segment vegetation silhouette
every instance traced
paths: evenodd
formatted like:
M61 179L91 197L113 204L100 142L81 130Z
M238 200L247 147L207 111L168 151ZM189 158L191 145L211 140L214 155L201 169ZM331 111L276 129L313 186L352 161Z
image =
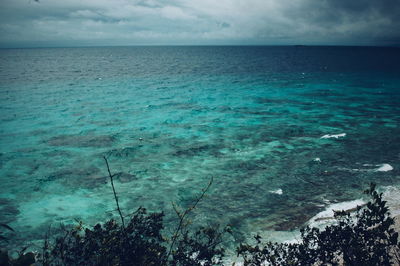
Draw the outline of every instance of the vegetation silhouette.
M141 207L131 214L129 221L125 221L119 203L108 161L104 156L118 212L121 222L112 219L103 223L99 223L91 228L83 226L82 221L72 228L63 228L63 234L51 240L47 231L41 252L25 252L26 248L22 249L17 258L9 258L7 251L0 251L0 265L66 265L70 266L79 265L168 265L179 266L222 265L226 255L222 242L227 234L231 233L230 227L207 226L191 230L188 216L203 198L213 182L212 177L208 184L185 210L181 210L173 203L173 207L178 217L178 223L171 237L167 237L163 234L164 224L164 212L149 213ZM263 242L259 235L255 235L256 245L241 243L236 249L238 260L245 265L393 265L400 262L400 245L397 232L393 229L394 220L391 216L381 193L377 193L375 183L364 192L372 198L366 205L357 207L354 213L342 211L335 213L334 222L322 229L307 226L301 230L301 238L298 243L283 243ZM12 232L11 226L1 224L2 228ZM0 240L7 241L2 233Z
M256 245L241 244L237 249L238 256L242 257L245 265L259 265L263 264L272 265L387 265L399 265L400 259L400 244L398 240L398 233L393 228L394 220L390 215L386 202L382 198L382 193L378 193L375 189L376 185L372 183L369 188L364 192L370 196L371 200L364 206L358 206L354 215L346 211L335 212L335 221L333 224L326 226L324 230L317 228L307 226L301 230L301 238L299 242L290 244L269 242L262 244L260 235L255 236L257 243Z

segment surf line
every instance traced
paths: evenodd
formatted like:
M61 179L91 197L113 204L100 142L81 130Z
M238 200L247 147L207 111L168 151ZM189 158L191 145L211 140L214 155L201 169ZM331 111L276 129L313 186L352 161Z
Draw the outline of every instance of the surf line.
M365 207L368 204L366 203L365 203L361 205L358 205L355 207L345 210L332 210L334 213L334 215L337 213L341 213L342 212L346 214L350 214L357 211L361 208ZM330 220L335 219L335 216L327 216L329 217L321 217L315 218L315 221L319 221Z

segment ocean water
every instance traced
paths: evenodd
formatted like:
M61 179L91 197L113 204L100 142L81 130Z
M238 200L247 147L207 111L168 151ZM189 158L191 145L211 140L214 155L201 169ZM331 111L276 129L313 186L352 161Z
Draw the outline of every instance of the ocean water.
M214 183L191 217L195 224L213 224L230 225L234 231L233 241L242 241L257 231L274 240L283 240L333 203L358 202L363 198L362 192L371 181L393 188L400 185L400 49L364 47L294 47L133 47L10 49L0 49L0 223L7 223L19 233L12 237L11 244L30 243L34 245L43 238L49 226L56 227L60 224L73 224L80 219L88 225L114 217L118 218L103 156L107 156L112 173L118 173L115 184L125 215L142 206L152 211L166 211L166 233L177 221L171 206L173 202L185 209L213 177Z

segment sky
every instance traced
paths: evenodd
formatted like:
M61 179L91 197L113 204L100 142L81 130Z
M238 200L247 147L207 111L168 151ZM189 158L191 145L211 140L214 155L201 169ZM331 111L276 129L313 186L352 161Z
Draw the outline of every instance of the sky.
M368 45L391 46L400 44L400 0L163 0L0 0L0 47L100 46L117 45Z

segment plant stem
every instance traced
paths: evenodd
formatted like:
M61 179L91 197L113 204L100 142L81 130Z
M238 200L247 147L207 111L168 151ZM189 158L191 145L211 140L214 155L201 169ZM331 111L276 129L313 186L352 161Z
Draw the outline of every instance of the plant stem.
M108 161L106 157L104 155L103 157L106 163L108 172L109 174L110 179L113 191L115 200L116 201L117 209L119 213L121 219L122 225L123 228L125 229L124 217L123 216L120 208L118 199L114 185L113 179L114 175L112 175L110 170Z
M213 181L213 177L212 176L206 188L202 190L202 192L200 196L196 199L193 205L185 210L183 214L180 214L180 213L176 208L174 205L174 209L180 219L179 224L175 231L175 232L172 237L172 241L170 246L169 251L166 257L167 261L170 256L172 252L174 244L178 237L179 232L181 229L183 225L185 216L187 215L194 209L204 196L207 191L211 185Z

